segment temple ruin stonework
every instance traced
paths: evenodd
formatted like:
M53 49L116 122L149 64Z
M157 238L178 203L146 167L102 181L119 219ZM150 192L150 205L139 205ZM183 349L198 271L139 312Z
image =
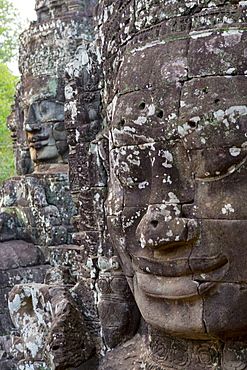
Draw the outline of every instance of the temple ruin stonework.
M7 123L12 132L18 177L6 180L0 190L0 221L1 289L5 295L1 302L1 369L34 370L92 369L107 370L238 370L247 368L247 255L246 251L247 229L246 159L247 139L247 47L246 43L247 1L203 0L199 1L169 0L36 0L37 19L20 38L20 62L21 80L17 88L15 108Z

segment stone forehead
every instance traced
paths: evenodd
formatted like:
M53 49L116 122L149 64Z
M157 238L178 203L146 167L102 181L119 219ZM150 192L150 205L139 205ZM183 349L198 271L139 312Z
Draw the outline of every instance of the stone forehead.
M167 2L157 1L130 1L123 2L119 1L102 1L96 13L99 25L98 40L99 53L103 56L106 88L107 94L105 94L106 104L110 102L118 91L125 93L129 91L141 89L152 83L161 85L166 77L166 82L183 81L189 78L212 75L244 74L246 70L244 41L246 37L244 24L246 20L245 2L230 3L226 5L224 1L219 1L213 3L193 1L189 2L172 0ZM129 70L134 70L130 79L130 73L125 76L125 71L120 68L127 59L129 64ZM163 79L156 78L156 73L160 76L159 65L163 72ZM143 75L139 82L137 75L141 71ZM133 59L138 61L133 69Z
M45 75L47 76L52 75L63 76L65 66L71 58L77 47L82 37L83 32L79 22L72 22L70 18L62 20L60 19L50 20L41 24L33 25L20 36L20 45L19 66L20 70L23 75L31 75L36 76Z
M31 23L29 29L23 32L20 37L19 48L19 65L20 71L24 78L27 76L51 76L64 77L64 70L66 65L70 60L74 54L77 48L83 41L87 42L92 40L92 8L97 0L91 0L87 7L84 0L65 1L39 0L36 4L37 21Z
M118 96L112 105L112 112L110 124L114 146L130 145L158 141L183 140L186 149L199 149L226 146L242 146L246 140L247 110L246 101L247 94L245 80L246 76L233 76L229 78L222 76L214 76L189 80L178 86L176 82L167 85L162 88L157 88L134 91Z
M64 95L63 91L64 85L64 80L55 76L43 76L37 77L31 76L22 81L22 88L21 99L23 103L29 104L36 101L51 99L60 102L64 102Z
M118 0L114 1L102 1L96 12L96 17L100 28L99 37L105 36L101 40L100 46L104 55L111 49L115 52L119 52L119 48L124 49L127 43L134 44L138 44L155 39L164 38L175 39L190 34L195 36L198 31L202 35L219 29L219 25L227 29L238 24L246 22L245 2L240 1L236 1L237 5L230 1L226 6L225 1L210 2L210 6L207 0L203 1L180 1L175 0L167 1L157 1L143 0L139 1L129 0L124 2ZM221 7L218 5L225 5Z
M247 96L246 83L246 64L244 63L246 51L246 33L244 25L246 21L245 3L241 2L230 3L221 8L222 1L209 5L207 1L198 2L175 1L138 1L134 2L130 0L123 4L119 1L103 2L97 14L100 26L98 35L101 39L100 49L104 58L105 86L105 104L108 104L108 115L114 146L140 144L149 142L182 139L187 149L203 149L215 146L242 146L246 139ZM119 21L119 28L115 25L114 19ZM114 34L110 31L114 26L116 30Z

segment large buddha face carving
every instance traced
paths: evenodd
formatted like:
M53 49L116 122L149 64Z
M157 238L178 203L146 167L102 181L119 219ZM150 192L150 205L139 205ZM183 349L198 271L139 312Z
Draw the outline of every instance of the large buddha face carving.
M245 335L247 331L246 301L247 297L247 244L247 200L246 187L247 113L245 76L222 77L216 76L186 79L186 74L189 67L185 53L187 40L178 40L169 51L169 45L149 45L126 55L120 67L117 84L120 93L114 100L110 131L111 143L110 157L111 169L111 179L107 203L108 211L108 224L113 242L121 258L123 267L142 315L149 325L168 334L195 339L226 338ZM167 55L171 60L167 64Z
M58 95L62 95L62 91L58 94L47 89L47 91L43 92L45 86L40 86L36 92L32 89L24 94L22 102L24 106L24 128L26 132L27 139L30 149L30 153L31 157L34 162L49 162L47 163L61 162L66 159L68 152L67 136L64 124L64 99Z

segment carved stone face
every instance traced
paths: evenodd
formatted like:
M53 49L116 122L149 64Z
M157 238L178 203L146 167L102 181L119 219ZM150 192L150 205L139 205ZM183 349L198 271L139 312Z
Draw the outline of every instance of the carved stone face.
M64 102L57 99L54 94L46 95L40 93L33 96L31 94L23 99L24 103L24 127L27 137L27 141L29 145L31 158L34 162L52 162L52 163L64 160L68 153L67 136L64 125Z
M207 339L211 337L224 338L244 335L247 331L247 318L245 310L247 298L246 240L247 236L246 152L247 148L246 129L247 116L245 76L223 77L219 76L199 77L186 80L187 70L191 68L186 55L187 40L178 40L164 45L148 45L126 55L120 68L116 84L120 93L114 100L111 128L111 148L110 152L111 178L108 200L108 223L112 239L122 261L123 268L131 286L142 316L151 327L180 337Z

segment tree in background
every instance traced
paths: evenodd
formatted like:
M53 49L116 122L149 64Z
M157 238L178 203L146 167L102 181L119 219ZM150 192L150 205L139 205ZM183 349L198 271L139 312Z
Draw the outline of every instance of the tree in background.
M21 25L20 16L18 10L14 6L11 1L7 0L0 0L0 62L6 63L7 62L17 55L18 37L20 33L21 29Z
M12 141L6 123L7 118L10 113L11 106L14 102L14 98L15 86L18 80L18 78L13 75L5 64L17 56L18 41L18 37L21 31L21 25L20 16L17 10L9 0L0 0L0 183L5 179L15 174L14 161L14 157L12 147Z
M10 133L6 125L6 120L10 112L11 105L13 104L13 98L15 90L15 86L18 80L18 78L12 75L7 66L0 62L0 183L5 179L15 174L14 159L12 144Z

